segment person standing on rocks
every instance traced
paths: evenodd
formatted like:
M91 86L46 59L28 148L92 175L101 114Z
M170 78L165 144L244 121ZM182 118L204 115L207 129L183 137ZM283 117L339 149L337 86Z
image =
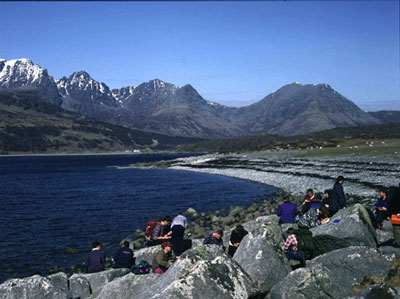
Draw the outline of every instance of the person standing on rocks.
M286 223L295 223L296 221L296 216L298 213L297 206L293 203L290 202L290 199L286 198L285 198L283 204L279 206L277 213L278 217L280 215L279 224Z
M223 235L223 231L222 230L218 230L215 232L211 233L207 235L203 241L203 245L212 244L218 245L219 247L225 251L226 248L225 247L223 244L223 240L222 239Z
M104 254L101 250L101 246L99 242L98 243L97 241L92 243L92 250L88 255L85 262L87 273L95 273L100 272L105 270L105 259Z
M124 241L124 246L118 249L115 253L113 257L114 261L114 268L126 268L130 269L133 266L134 262L134 255L132 249L129 248L129 243L128 241Z
M339 209L346 209L346 200L343 188L344 177L342 176L338 176L335 182L332 192L329 205L330 215L331 216L335 214Z
M152 262L152 268L154 273L160 274L164 274L173 263L173 262L176 258L171 252L173 245L169 242L167 241L161 244L162 250L159 251L155 256Z
M238 225L232 232L231 234L230 241L228 249L228 256L229 254L232 258L233 257L242 240L248 233L244 228L242 225Z
M173 249L174 252L176 256L180 256L184 251L185 249L184 236L184 232L187 226L187 219L182 213L178 213L178 214L173 220L171 226L171 231L172 233L171 238Z

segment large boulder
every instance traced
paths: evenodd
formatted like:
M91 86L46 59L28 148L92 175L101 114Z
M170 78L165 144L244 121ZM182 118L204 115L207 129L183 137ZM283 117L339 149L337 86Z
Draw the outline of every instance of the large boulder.
M361 204L355 204L355 205L344 210L341 210L332 217L328 223L320 225L311 229L314 238L319 247L323 252L327 252L351 246L366 246L376 248L376 233L374 228L371 223L367 210Z
M378 244L382 244L386 243L390 240L393 239L393 227L390 221L385 221L387 220L383 221L381 229L377 229L376 232L377 236L377 240Z
M234 260L245 270L256 283L261 292L266 293L278 282L288 274L291 270L290 264L284 254L282 248L284 241L282 235L282 231L279 225L268 225L252 231L243 239L234 256Z
M240 266L229 257L216 245L207 245L193 248L183 253L179 260L163 275L160 276L158 280L154 282L152 286L135 297L139 299L156 298L227 298L247 298L254 295L256 291L253 287L253 283L250 277L242 270Z
M70 289L75 297L81 297L81 299L86 298L91 296L96 298L101 291L105 285L117 278L125 275L131 271L128 269L113 269L109 270L96 273L86 274L74 274L69 280L70 285Z
M136 275L131 273L116 279L104 286L97 298L102 299L106 298L109 299L117 299L136 298L137 294L139 294L152 286L156 280L160 278L160 275L152 273L144 275Z
M348 296L352 296L357 289L366 282L377 280L383 281L387 278L392 267L392 262L379 253L377 249L363 246L359 246L335 250L313 259L307 263L307 267L298 269L290 273L282 280L273 287L267 297L268 299L289 298L299 299L330 298L344 298Z
M354 299L396 299L400 298L400 294L397 291L397 290L388 285L384 284L375 284L370 286L365 290L363 290L359 292L358 296L354 297Z
M58 272L60 273L57 273L47 276L48 279L50 279L54 286L55 286L66 291L67 292L69 292L68 280L68 276L64 273L62 272Z
M67 299L72 298L70 294L67 290L59 288L49 279L38 275L33 276L21 279L12 279L8 280L0 285L0 298L5 299L36 299L34 298L47 299L53 298L62 299Z
M153 259L157 253L157 252L161 250L163 248L159 245L155 245L157 246L154 246L143 248L139 250L134 251L134 253L136 264L140 263L141 260L147 261L151 266Z

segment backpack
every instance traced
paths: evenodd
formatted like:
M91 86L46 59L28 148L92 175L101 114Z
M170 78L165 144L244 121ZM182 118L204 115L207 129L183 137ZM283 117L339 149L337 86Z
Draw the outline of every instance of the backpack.
M145 236L147 240L151 240L152 238L152 233L154 226L158 223L155 221L151 221L146 224L145 232Z
M312 234L309 230L299 228L301 229L295 230L295 234L297 239L298 245L298 250L304 252L308 252L316 250L317 248L312 238Z
M151 269L150 265L147 261L141 260L139 264L132 266L131 270L135 275L139 275L146 274L150 273L150 269Z

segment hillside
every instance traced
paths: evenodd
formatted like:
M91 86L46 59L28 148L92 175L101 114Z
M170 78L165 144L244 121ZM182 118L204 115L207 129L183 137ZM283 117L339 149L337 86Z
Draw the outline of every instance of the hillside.
M182 151L205 152L227 152L250 151L279 148L286 148L299 149L322 147L336 147L345 141L352 140L363 140L386 139L400 139L400 124L385 124L381 125L377 125L353 127L338 128L316 132L304 135L292 136L264 135L240 137L239 138L219 140L208 141L195 144L187 144L177 147Z
M28 89L19 89L18 94L0 90L0 153L5 154L28 153L69 153L131 151L135 149L150 150L161 150L170 148L183 143L200 141L195 139L172 137L138 131L93 120L74 112L67 111L49 103L46 97L36 90Z

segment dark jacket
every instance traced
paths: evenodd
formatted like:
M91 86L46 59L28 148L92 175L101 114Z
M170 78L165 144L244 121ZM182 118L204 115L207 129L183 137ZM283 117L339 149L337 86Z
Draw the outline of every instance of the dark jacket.
M105 260L104 253L100 250L95 249L90 252L87 257L85 263L87 271L87 273L94 273L102 271L104 271L105 267Z
M399 188L395 188L391 193L389 197L389 202L388 215L392 215L399 214L400 212L400 186Z
M389 206L388 200L386 198L382 197L380 198L379 199L376 204L376 208L379 209L377 208L381 208L385 207L387 210Z
M118 249L115 253L113 257L114 258L114 262L119 265L129 269L133 266L134 262L133 251L128 246L124 246L124 247Z
M295 218L298 213L297 207L294 203L286 202L279 206L277 213L278 216L280 216L280 221L283 223L295 223Z
M336 183L333 188L330 199L329 208L330 210L335 212L344 207L346 207L346 201L344 193L342 184Z
M210 244L214 244L220 246L224 247L223 246L223 242L222 237L220 239L214 238L216 237L212 234L214 233L209 233L211 234L208 234L205 238L203 242L203 245Z
M240 243L244 237L248 234L248 233L245 229L243 233L239 233L234 229L231 234L230 241L231 244L228 245L232 245L236 243Z

